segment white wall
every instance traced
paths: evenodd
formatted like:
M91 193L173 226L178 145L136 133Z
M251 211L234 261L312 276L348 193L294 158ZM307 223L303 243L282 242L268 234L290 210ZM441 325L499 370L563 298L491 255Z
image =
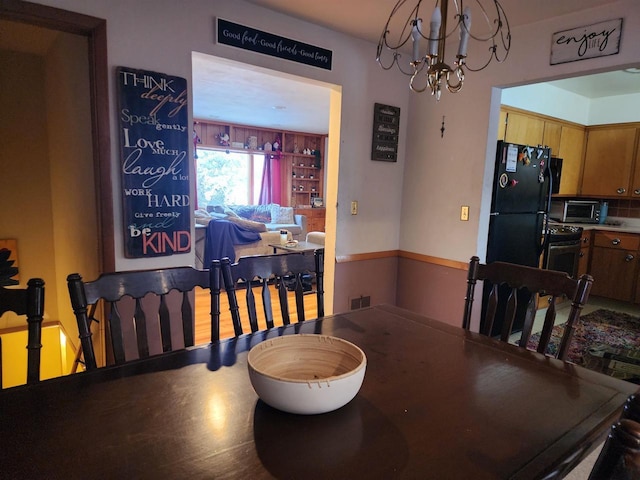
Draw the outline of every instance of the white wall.
M408 80L396 72L382 72L375 62L375 45L284 16L239 0L132 1L39 0L42 3L107 19L109 64L112 68L119 65L152 70L190 78L190 53L195 50L342 86L342 104L336 250L337 255L399 249L464 262L474 253L484 257L490 200L500 95L498 89L609 69L640 64L640 3L635 0L624 0L539 23L512 29L512 49L507 62L493 65L481 72L469 73L463 91L457 94L444 93L439 103L429 94L413 94L408 91ZM334 52L334 68L331 72L213 44L213 23L215 15L330 49ZM625 18L620 54L552 66L548 64L552 33L617 17ZM369 161L373 106L375 102L399 106L402 111L400 127L400 159L397 164ZM115 113L115 94L111 78L112 120L112 143L117 253L122 252L122 234L117 164L118 138ZM173 257L144 260L144 266L187 263L178 255ZM137 268L143 261L119 258L116 263L118 269ZM470 221L459 221L460 205L470 205ZM359 200L359 214L351 217L349 209L350 200ZM478 46L471 41L470 56L485 50L486 44ZM446 129L442 139L439 131L444 116Z
M640 122L640 93L636 94L622 95L592 99L543 83L518 87L508 88L502 91L501 104L542 114L585 125L609 124L613 123ZM638 75L638 90L640 90L640 75Z
M590 106L591 102L588 98L545 83L540 83L518 87L508 88L502 91L501 104L550 116L583 125L587 125L589 118Z
M375 62L375 45L273 12L239 0L172 0L140 1L120 0L101 1L71 0L40 0L39 3L107 19L108 53L109 67L123 66L156 71L191 79L191 51L198 51L342 86L342 97L337 224L336 255L398 249L399 242L401 198L404 148L400 148L400 159L397 163L375 162L370 161L373 108L375 102L401 107L401 145L406 138L409 98L405 79L398 74L382 72ZM333 50L333 70L329 71L215 44L214 39L214 20L216 16ZM114 195L114 222L116 233L116 268L120 270L192 263L192 255L177 255L152 259L123 259L122 220L118 165L119 139L116 121L116 102L114 80L110 78L112 148ZM350 216L350 200L359 200L358 216Z
M640 122L640 93L632 95L624 95L595 99L590 102L590 111L588 125L593 125L615 123L636 122ZM638 86L640 90L640 75L638 75Z
M444 93L439 103L428 95L414 94L411 98L403 203L400 248L412 252L466 262L474 253L484 258L486 251L486 241L497 130L497 121L500 105L499 90L492 87L509 87L618 67L640 64L640 2L633 0L622 0L602 7L585 10L532 25L512 29L512 49L506 62L492 65L484 71L468 74L463 90L457 94ZM624 27L619 54L605 57L551 66L549 60L551 35L555 32L618 17L624 18ZM470 205L470 219L467 223L459 220L461 205ZM444 138L440 138L439 128L444 115L446 123ZM471 42L470 55L476 54L477 45Z

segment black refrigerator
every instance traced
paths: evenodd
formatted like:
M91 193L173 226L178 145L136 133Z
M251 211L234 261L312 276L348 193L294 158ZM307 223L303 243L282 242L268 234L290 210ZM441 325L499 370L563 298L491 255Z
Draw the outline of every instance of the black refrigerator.
M486 259L487 263L501 261L534 267L538 267L544 244L543 239L552 185L548 171L550 156L550 149L545 147L534 147L499 141L497 149ZM513 328L514 332L522 329L526 306L531 296L522 291L518 298L518 311ZM500 305L492 330L492 335L499 335L502 328L502 316L499 311L505 306ZM481 323L484 324L484 308L491 285L485 282L483 300L483 311Z

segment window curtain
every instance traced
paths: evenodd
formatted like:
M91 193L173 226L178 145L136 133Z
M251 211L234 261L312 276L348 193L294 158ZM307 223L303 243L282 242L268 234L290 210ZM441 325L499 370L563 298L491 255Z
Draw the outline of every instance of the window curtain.
M264 167L263 171L261 189L259 199L259 204L264 205L273 203L280 204L281 202L281 185L280 162L280 156L278 151L277 154L265 155Z

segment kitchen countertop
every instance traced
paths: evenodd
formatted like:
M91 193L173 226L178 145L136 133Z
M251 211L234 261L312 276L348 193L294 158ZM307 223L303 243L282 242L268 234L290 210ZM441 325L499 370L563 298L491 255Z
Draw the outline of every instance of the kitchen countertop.
M577 223L567 223L557 222L552 220L551 223L581 227L585 230L601 230L622 232L629 233L640 233L640 219L621 217L608 217L606 222L603 224Z

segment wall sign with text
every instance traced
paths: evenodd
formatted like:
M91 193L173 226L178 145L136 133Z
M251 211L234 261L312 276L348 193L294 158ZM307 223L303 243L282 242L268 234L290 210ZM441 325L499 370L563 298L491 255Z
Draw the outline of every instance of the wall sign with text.
M217 17L217 43L223 44L263 54L329 70L332 68L332 51L322 48L259 30L222 19Z
M554 33L552 37L550 65L552 65L605 56L617 54L619 50L622 27L622 18Z
M188 150L191 131L188 127L187 84L185 79L156 72L119 67L117 73L119 127L121 140L121 168L125 247L125 256L131 258L160 256L189 252L191 248L191 209L189 191L189 173Z
M374 108L373 131L371 159L380 161L397 162L399 131L400 108L392 106L375 103Z

